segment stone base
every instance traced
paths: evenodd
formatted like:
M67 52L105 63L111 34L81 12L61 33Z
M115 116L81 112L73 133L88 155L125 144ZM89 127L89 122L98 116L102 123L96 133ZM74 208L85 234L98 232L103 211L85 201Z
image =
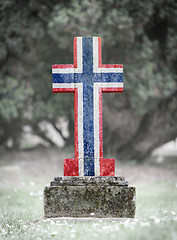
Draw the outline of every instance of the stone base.
M46 218L63 217L83 217L124 218L131 218L135 217L135 187L128 187L128 182L122 177L57 177L52 181L50 186L46 186L44 190L44 214Z

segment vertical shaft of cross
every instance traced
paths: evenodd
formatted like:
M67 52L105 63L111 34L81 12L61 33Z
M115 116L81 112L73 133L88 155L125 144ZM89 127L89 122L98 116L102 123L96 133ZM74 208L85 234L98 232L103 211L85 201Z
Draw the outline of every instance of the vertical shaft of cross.
M83 132L84 154L84 175L86 176L88 175L93 176L95 175L94 166L94 116L93 95L93 78L91 74L89 73L93 72L93 42L92 38L87 38L83 39L83 70L84 74L83 83L83 120L84 118L83 125Z

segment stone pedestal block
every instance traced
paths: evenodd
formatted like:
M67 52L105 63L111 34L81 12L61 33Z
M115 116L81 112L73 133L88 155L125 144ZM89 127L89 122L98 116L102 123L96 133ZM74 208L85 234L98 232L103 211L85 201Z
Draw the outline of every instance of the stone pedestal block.
M45 217L49 218L58 217L101 217L105 218L109 217L120 218L133 218L135 215L135 187L129 187L127 181L125 181L124 177L57 177L51 182L50 186L46 186L44 190L44 213Z

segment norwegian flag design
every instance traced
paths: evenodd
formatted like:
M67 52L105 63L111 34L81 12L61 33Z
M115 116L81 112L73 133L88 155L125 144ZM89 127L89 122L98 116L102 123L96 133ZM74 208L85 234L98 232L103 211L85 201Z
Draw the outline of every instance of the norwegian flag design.
M52 66L53 80L53 93L62 92L74 92L75 131L75 159L65 159L64 168L64 176L114 176L114 159L103 159L103 142L102 119L102 92L123 92L123 65L102 64L101 47L101 38L97 37L76 37L74 40L74 64L56 64Z

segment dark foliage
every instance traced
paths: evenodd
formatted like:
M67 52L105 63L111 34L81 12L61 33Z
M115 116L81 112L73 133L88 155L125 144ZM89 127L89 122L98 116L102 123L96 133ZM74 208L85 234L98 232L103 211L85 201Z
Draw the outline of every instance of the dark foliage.
M132 1L128 0L121 1L109 0L74 0L70 1L42 0L5 0L0 2L0 100L0 142L2 147L6 147L9 139L13 139L13 147L18 148L24 125L30 125L34 132L52 144L54 144L39 127L40 121L49 121L62 134L61 130L57 125L58 117L66 117L69 121L70 132L73 136L73 96L69 94L52 94L51 89L52 76L51 71L51 65L55 63L72 63L72 42L74 36L101 36L103 43L103 63L124 63L125 89L124 94L104 94L104 149L107 154L114 152L122 159L134 158L140 160L144 159L150 153L152 149L176 137L177 133L177 42L176 28L177 24L177 4L175 0Z

